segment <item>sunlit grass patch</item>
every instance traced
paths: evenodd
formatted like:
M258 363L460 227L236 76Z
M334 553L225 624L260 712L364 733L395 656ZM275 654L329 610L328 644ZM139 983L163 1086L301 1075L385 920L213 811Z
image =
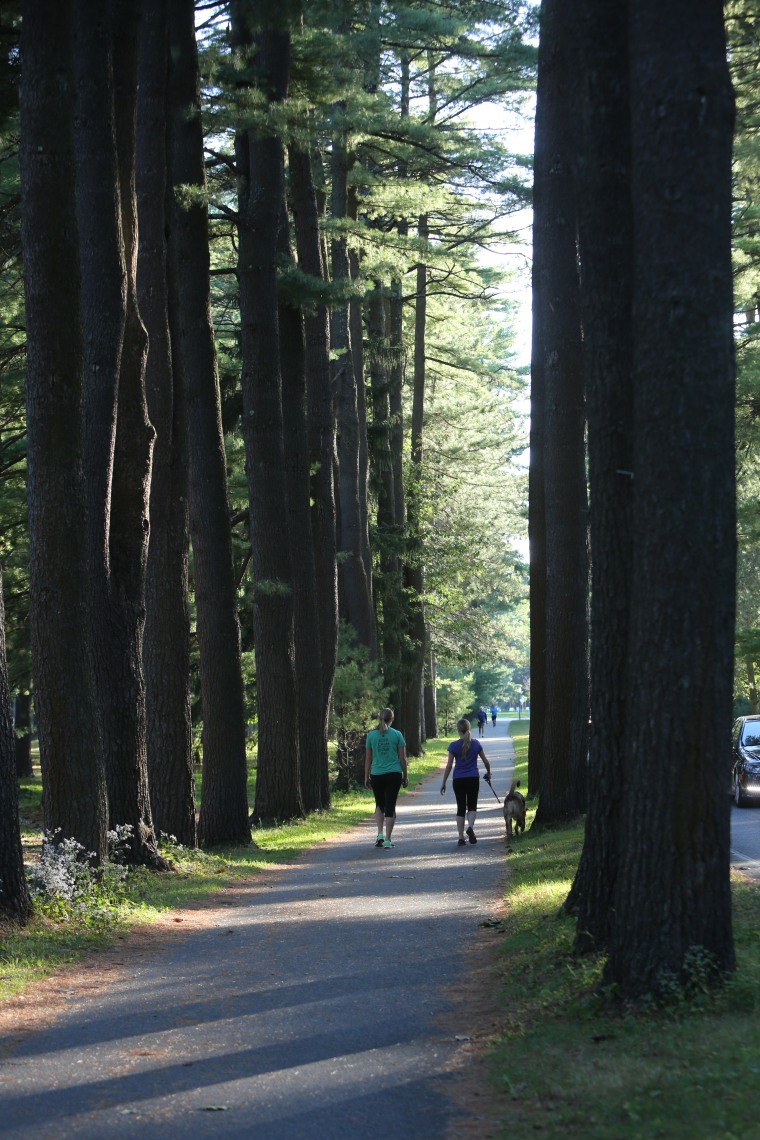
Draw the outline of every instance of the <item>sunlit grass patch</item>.
M19 814L22 830L30 830L41 829L43 824L42 811L41 786L39 776L22 779L18 784L19 807Z
M513 889L510 893L510 902L512 913L524 915L526 918L535 917L537 912L541 912L541 918L547 909L553 907L558 908L567 896L572 880L556 879L534 879L528 876L518 889Z
M0 929L0 1003L23 992L35 982L53 973L63 965L74 961L90 950L102 947L110 941L112 935L106 936L103 932L69 924L53 923L38 914L24 931L14 928Z

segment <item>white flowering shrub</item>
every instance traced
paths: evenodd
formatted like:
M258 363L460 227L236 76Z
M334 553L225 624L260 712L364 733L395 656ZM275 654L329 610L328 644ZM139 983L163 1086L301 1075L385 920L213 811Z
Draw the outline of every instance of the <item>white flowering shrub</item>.
M108 833L109 845L109 860L103 867L94 864L95 853L89 852L75 839L61 837L60 831L44 833L42 851L39 862L30 866L27 873L31 895L39 911L56 921L76 919L94 926L108 926L114 922L118 905L123 897L128 870L119 860L123 855L132 830L129 825L123 825Z
M127 850L130 846L133 834L133 827L129 824L116 825L113 830L108 830L107 835L109 862L122 865L127 861Z

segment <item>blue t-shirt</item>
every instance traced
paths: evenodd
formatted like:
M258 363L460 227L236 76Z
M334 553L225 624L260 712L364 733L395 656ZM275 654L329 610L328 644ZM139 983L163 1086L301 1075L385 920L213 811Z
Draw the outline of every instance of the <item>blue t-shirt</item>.
M399 747L405 748L405 742L401 732L389 726L385 733L381 733L378 729L371 730L366 739L366 747L371 750L372 758L370 774L378 775L390 772L403 772L398 755Z
M461 739L451 743L448 747L448 752L454 756L454 764L452 779L478 776L478 758L483 751L482 746L477 739L472 739L466 755L462 756L464 741Z

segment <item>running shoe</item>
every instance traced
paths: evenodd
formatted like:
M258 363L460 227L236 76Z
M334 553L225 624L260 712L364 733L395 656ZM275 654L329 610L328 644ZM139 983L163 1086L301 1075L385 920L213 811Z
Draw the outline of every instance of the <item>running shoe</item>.
M391 841L386 839L383 843L382 845L384 849L389 849L394 847L394 845Z
M381 834L379 834L375 842L375 847L379 848L383 847L384 843L384 836Z
M466 829L466 833L468 837L470 843L473 844L477 843L477 839L474 832L473 828L471 826Z
M458 846L466 846L466 840L462 837L461 836L458 840Z

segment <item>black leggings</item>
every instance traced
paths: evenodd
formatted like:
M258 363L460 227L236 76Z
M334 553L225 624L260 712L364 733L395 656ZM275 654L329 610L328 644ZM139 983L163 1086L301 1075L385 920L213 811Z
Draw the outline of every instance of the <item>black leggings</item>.
M385 817L392 817L396 815L395 807L397 798L402 781L402 772L393 772L383 773L376 775L370 775L370 781L375 797L376 807L381 808Z
M472 777L461 777L451 780L457 804L457 816L464 817L467 811L476 811L477 807L480 781L479 775Z

